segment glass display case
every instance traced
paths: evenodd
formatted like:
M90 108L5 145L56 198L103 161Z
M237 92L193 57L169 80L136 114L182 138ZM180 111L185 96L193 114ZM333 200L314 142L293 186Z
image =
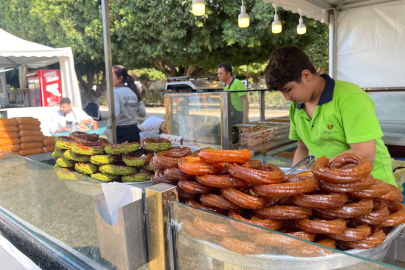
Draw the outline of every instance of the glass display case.
M230 138L232 138L229 119L230 115L228 108L230 97L229 93L223 92L213 92L211 93L172 93L166 94L165 100L166 106L166 112L167 130L168 134L175 135L183 137L183 141L188 145L197 144L202 148L207 147L212 147L216 149L229 149L230 145Z
M37 162L12 154L0 152L0 232L27 255L36 260L46 269L59 269L61 264L70 269L117 269L113 264L104 259L100 253L100 241L98 237L93 196L102 192L101 182L82 175L71 172L77 180L61 180L61 176L68 171ZM156 211L162 214L163 220L168 220L170 228L164 231L169 235L158 235L171 240L166 253L171 255L174 269L350 269L400 269L393 265L398 260L405 261L403 249L405 241L401 232L402 226L394 228L388 235L383 245L371 250L341 251L252 225L220 215L198 209L167 198L170 202L170 211L154 205L153 209L147 207L146 211ZM149 269L148 263L141 269ZM376 261L383 260L391 265ZM172 189L172 185L160 184L168 186ZM156 191L159 186L153 186Z
M387 236L385 243L374 249L364 250L349 250L345 252L332 248L275 231L256 226L221 215L199 209L175 202L171 202L171 224L175 249L173 253L176 257L177 269L241 269L341 269L368 269L402 269L395 266L386 264L372 259L381 258L381 254L385 254L390 244L399 234L402 226L395 227Z
M25 232L35 239L36 247L27 247L28 244L21 240L20 244L27 254L35 258L36 254L31 254L37 247L45 246L68 262L81 265L85 269L117 269L111 263L101 258L95 218L95 211L93 205L93 196L102 192L101 182L80 174L74 173L76 181L61 180L57 175L68 171L25 158L11 154L0 152L0 215L18 225L19 230ZM0 229L7 238L20 237L5 227L4 222Z
M247 91L217 92L203 93L167 93L165 98L166 108L166 114L168 134L176 135L183 137L184 144L189 145L195 145L201 148L207 147L211 147L215 149L235 149L246 148L254 153L252 155L260 155L295 142L288 139L289 123L287 122L266 121L266 119L288 115L288 110L290 102L286 101L280 92L270 92L266 90L249 90ZM259 125L265 125L267 129L274 131L274 139L258 144L254 144L245 143L240 140L240 134L238 126L239 122L234 123L232 112L233 108L231 94L248 95L249 104L248 117L249 121L247 124L252 126Z

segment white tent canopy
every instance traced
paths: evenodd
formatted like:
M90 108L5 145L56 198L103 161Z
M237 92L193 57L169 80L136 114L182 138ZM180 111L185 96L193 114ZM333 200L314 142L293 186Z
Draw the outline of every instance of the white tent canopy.
M405 15L405 3L401 1L381 0L284 0L279 2L270 0L262 0L267 3L273 3L286 9L298 13L299 8L303 16L328 23L330 28L329 50L330 56L329 72L336 79L348 81L358 84L361 88L372 88L405 87Z
M72 51L70 47L57 49L31 42L19 38L8 33L0 28L0 68L5 68L25 66L32 68L38 68L58 62L60 62L62 85L62 96L70 98L74 107L82 107L81 99L75 71Z

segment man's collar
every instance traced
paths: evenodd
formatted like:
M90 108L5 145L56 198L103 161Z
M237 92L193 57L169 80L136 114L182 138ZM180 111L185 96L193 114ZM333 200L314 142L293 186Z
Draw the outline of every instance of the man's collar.
M335 84L335 80L334 80L327 74L326 74L319 75L326 80L325 88L324 89L321 95L317 105L322 105L331 101L332 101ZM297 103L297 109L300 110L303 108L304 104L301 104Z
M235 77L232 77L232 81L231 82L227 88L229 89L233 83L235 79Z

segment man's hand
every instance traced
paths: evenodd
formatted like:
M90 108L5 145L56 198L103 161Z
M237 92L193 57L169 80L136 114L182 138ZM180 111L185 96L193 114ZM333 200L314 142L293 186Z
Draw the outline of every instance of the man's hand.
M63 127L60 129L54 131L54 135L55 133L70 132L71 130L71 128L66 126L64 127Z
M91 122L91 120L89 119L87 120L81 120L80 123L81 125L90 124Z

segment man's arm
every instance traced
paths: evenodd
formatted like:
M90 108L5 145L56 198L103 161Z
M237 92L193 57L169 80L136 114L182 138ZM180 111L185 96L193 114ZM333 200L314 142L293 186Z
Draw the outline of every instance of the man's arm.
M243 103L243 122L244 124L248 123L249 107L249 103L248 96L246 95L242 96L240 98Z
M53 132L54 133L55 133L70 132L71 130L71 128L67 127L63 127L60 129L58 129Z
M81 119L80 124L91 124L92 122L92 120L90 119L86 119L88 120L82 120Z
M83 125L86 124L91 124L93 122L92 117L89 116L84 110L79 108L75 108L74 111L74 113L78 114L78 118L82 120L79 121L79 124Z
M307 156L309 152L307 147L302 140L298 140L298 144L297 149L294 155L293 162L293 166L300 161L306 156Z
M374 163L376 152L376 142L375 140L371 140L365 142L349 144L350 145L350 149L343 152L344 153L355 153L363 156L368 158L372 164L373 161ZM335 157L331 159L332 161Z

